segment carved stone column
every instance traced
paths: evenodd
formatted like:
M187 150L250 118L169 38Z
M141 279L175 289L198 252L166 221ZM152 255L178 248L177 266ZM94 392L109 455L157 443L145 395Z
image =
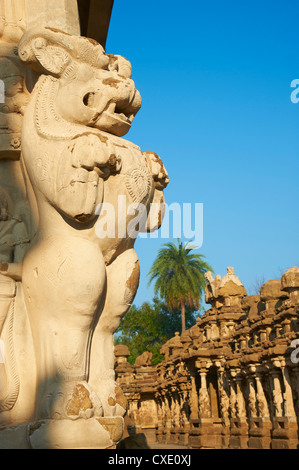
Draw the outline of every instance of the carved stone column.
M237 413L236 406L236 396L235 385L234 381L232 377L230 377L228 378L229 388L229 410L230 418L231 420L236 418L237 417L236 414Z
M247 448L248 436L248 426L246 418L246 411L244 398L241 385L242 385L243 377L240 370L237 369L230 372L234 383L235 383L235 397L233 397L235 407L236 411L236 417L231 418L230 425L231 423L230 439L229 448ZM234 387L231 388L234 394Z
M196 384L196 373L195 369L191 369L191 383L190 402L190 406L191 410L190 419L198 419L199 415L198 398L198 396Z
M283 395L284 401L284 416L291 419L291 420L296 421L296 415L294 407L292 389L290 383L290 377L289 373L288 368L286 365L285 360L281 360L282 378L283 376L284 390L285 390Z
M257 372L255 376L256 383L257 389L257 405L259 417L264 418L269 418L269 411L267 401L264 392L262 384L262 376L261 374Z
M283 396L284 402L284 416L286 420L288 431L288 448L298 448L298 423L295 410L292 390L291 385L291 381L288 366L283 358L281 361L281 366L284 388L284 392Z
M207 369L202 368L199 372L201 381L201 386L200 384L198 403L199 401L199 418L210 418L211 416L211 412L210 399L206 381Z
M155 397L156 402L157 406L157 418L158 424L157 422L156 437L157 442L161 442L162 440L163 417L163 407L162 398L160 392L156 392Z
M198 396L198 400L199 418L191 420L191 427L189 437L189 444L191 447L204 448L209 448L217 446L219 443L219 430L221 432L221 418L211 418L211 410L210 395L207 386L207 373L212 364L211 360L205 360L201 361L197 361L195 364L198 369L200 378L200 384ZM214 428L214 421L219 425L218 429Z
M224 367L219 366L217 371L219 396L220 406L221 416L225 424L229 423L229 398L224 386Z
M273 360L273 367L271 371L273 379L273 399L275 414L273 421L272 442L271 444L272 448L297 448L298 442L298 432L297 421L293 404L292 392L290 386L290 380L288 372L285 366L285 362L284 358L280 358Z
M229 444L230 425L229 408L229 397L224 383L225 379L224 374L224 367L216 362L217 370L218 387L220 407L220 414L222 422L222 428L221 432L222 436L222 447L227 448Z
M295 412L297 419L298 422L299 420L299 366L295 366L292 370L294 378L294 382L295 384L294 389L295 407Z
M204 411L203 407L204 403L203 400L205 396L206 391L206 369L203 369L202 363L200 361L196 361L195 363L194 370L192 367L191 374L191 415L190 422L191 426L189 436L189 446L193 448L198 448L202 447L202 427L203 417L202 415ZM200 383L199 390L197 390L196 377L197 379L199 375L200 379Z
M163 190L168 183L167 173L160 158L153 151L142 151L136 144L124 139L141 105L141 97L131 77L131 64L121 55L107 54L103 47L95 41L81 36L77 0L0 0L0 93L4 90L5 103L0 103L0 200L1 204L0 251L0 300L5 297L6 303L0 311L0 333L9 353L8 359L1 371L0 398L0 448L112 448L122 437L126 407L123 392L115 380L113 335L132 304L139 284L139 260L133 246L139 231L155 231L161 225L164 206ZM132 205L143 209L143 222L133 226ZM113 230L107 234L107 218ZM132 411L138 416L135 404Z
M257 416L257 406L256 401L257 401L256 397L255 382L254 377L250 374L249 373L247 377L248 387L248 405L250 418L256 418Z
M248 435L249 433L248 446L250 448L270 448L272 423L271 423L269 415L269 411L267 401L264 392L262 382L262 374L257 371L257 367L252 364L249 368L256 385L255 401L257 413L253 411L249 419L249 428Z
M245 402L241 386L243 378L240 373L236 376L235 380L236 382L236 399L237 417L241 420L247 419L246 418L246 413Z
M161 393L161 429L160 438L161 442L166 442L166 438L168 422L169 409L168 405L168 401L166 395L166 390L162 388Z
M274 415L277 419L278 418L282 417L283 413L282 404L283 406L283 396L282 392L280 379L281 377L281 370L280 370L275 367L270 370L270 374L272 378L272 395L274 411Z
M140 425L139 406L140 398L139 394L135 394L130 400L130 406L128 411L128 415L134 426L135 426L137 429Z
M171 421L170 438L170 442L174 443L178 442L178 441L179 433L178 435L179 430L180 422L179 424L180 407L179 394L176 386L172 386L170 389L171 409Z
M172 422L172 411L171 404L172 400L171 399L171 395L168 388L165 391L165 399L164 403L165 415L165 424L163 432L163 442L164 442L168 443L170 439Z
M180 395L180 418L179 416L180 423L178 443L182 444L187 445L189 436L190 426L190 410L191 412L190 403L190 383L182 383L180 386L179 397Z

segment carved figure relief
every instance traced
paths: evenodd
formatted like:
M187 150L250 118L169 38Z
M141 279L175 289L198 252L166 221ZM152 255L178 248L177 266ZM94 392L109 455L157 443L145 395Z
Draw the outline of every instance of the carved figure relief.
M10 305L14 304L14 324L24 320L31 335L31 342L26 354L31 363L32 380L22 384L22 391L13 394L11 425L21 424L18 412L18 402L24 402L29 395L34 406L27 412L35 417L26 431L28 447L56 446L58 439L66 446L68 441L66 434L75 428L91 436L91 446L100 441L102 447L111 445L111 435L118 436L122 433L121 419L125 412L125 399L115 381L113 334L134 299L139 281L139 262L134 247L136 237L131 237L128 228L136 215L127 209L133 204L143 204L146 210L146 223L140 228L151 231L161 226L164 202L163 191L168 182L168 175L159 157L154 152L142 152L138 146L122 138L128 131L141 105L141 98L131 78L131 64L119 55L107 55L102 47L94 41L47 28L37 28L26 32L18 45L19 58L39 76L28 102L15 98L12 104L22 111L26 108L22 122L22 159L26 173L27 182L33 189L37 215L37 229L29 244L22 221L10 216L9 198L0 193L1 207L0 235L1 275L11 291L9 299L13 299L17 288L18 301L9 300L0 312L0 319L5 322ZM109 203L114 209L115 236L99 237L96 227L107 217L103 209ZM9 374L6 370L5 383L9 389ZM25 243L27 247L19 257L18 252ZM45 442L48 435L54 436L50 444ZM119 195L126 205L119 208ZM124 215L124 223L119 227L119 218ZM0 411L3 396L0 389ZM154 202L154 214L150 213ZM12 338L12 348L16 347ZM72 446L80 445L72 441Z

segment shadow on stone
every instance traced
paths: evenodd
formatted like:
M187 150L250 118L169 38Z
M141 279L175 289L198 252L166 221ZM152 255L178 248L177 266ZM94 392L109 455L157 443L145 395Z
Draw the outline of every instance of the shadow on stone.
M116 448L117 449L150 449L149 445L148 445L146 437L144 433L136 433L136 428L137 427L128 425L127 429L129 436L121 440L118 444Z

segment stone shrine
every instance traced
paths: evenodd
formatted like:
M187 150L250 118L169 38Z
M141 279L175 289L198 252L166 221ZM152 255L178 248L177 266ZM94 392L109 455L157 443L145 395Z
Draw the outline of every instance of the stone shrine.
M143 355L133 366L127 362L129 350L123 346L116 346L116 363L117 381L121 387L128 402L128 417L135 425L138 432L146 434L149 443L181 444L191 448L296 449L299 444L299 267L293 267L287 270L280 279L267 281L260 289L260 295L248 295L241 281L235 276L233 267L229 267L225 276L206 274L205 301L212 306L198 319L196 324L182 334L178 333L162 347L163 361L154 367L143 359L149 356Z

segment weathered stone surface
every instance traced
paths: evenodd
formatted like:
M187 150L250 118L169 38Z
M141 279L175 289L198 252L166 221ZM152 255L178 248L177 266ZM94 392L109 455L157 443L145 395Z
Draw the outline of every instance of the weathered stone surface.
M264 302L270 300L277 300L282 297L285 297L286 295L281 288L282 284L282 282L279 278L274 280L270 280L263 284L260 290L260 299Z
M152 353L145 351L142 355L138 356L135 361L135 366L146 366L151 365Z
M161 225L164 206L163 190L168 183L168 176L161 160L154 152L144 152L135 144L123 139L141 106L141 97L131 77L131 63L119 55L107 55L103 47L93 39L81 37L77 4L75 0L5 1L0 4L0 77L5 85L5 102L0 109L1 126L3 138L0 145L0 333L6 361L0 363L0 447L14 446L9 440L15 430L19 437L15 442L31 448L113 448L121 437L127 404L126 399L115 379L114 363L125 368L126 349L119 347L118 356L114 355L113 335L133 301L139 282L139 262L134 246L138 231L154 230ZM135 215L132 206L143 211L139 227L133 224ZM154 201L154 217L150 212Z
M128 400L128 407L131 418L141 432L147 433L155 427L158 443L186 443L192 448L298 448L299 388L298 362L295 348L299 343L298 306L287 297L292 294L294 300L299 291L296 279L299 268L293 268L285 273L280 280L270 280L261 287L261 296L246 296L244 287L234 275L233 269L229 268L228 277L207 275L206 297L213 307L199 318L194 326L181 335L177 334L160 348L165 360L154 367L143 367L141 375L136 366L129 369L119 369L117 380L122 384L127 376L124 392ZM226 288L226 301L219 302L221 285ZM233 301L237 296L238 302Z
M299 267L295 266L287 270L283 275L281 279L281 284L282 290L286 290L287 291L294 288L299 288Z
M37 27L47 27L61 31L73 35L80 35L80 27L77 0L40 0L37 2L34 0L21 0L24 4L26 17L26 29ZM18 5L16 9L20 9ZM20 3L20 0L16 1Z

